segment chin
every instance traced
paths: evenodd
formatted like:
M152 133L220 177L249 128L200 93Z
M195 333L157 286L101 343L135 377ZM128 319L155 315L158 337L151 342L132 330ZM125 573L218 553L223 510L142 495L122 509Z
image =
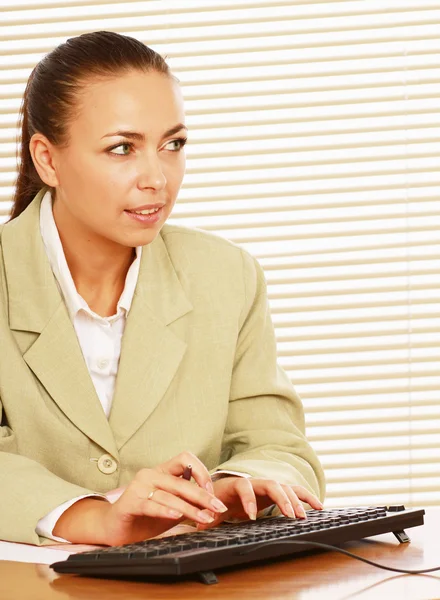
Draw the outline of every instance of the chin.
M135 236L131 236L131 240L130 241L129 246L134 247L147 245L153 242L158 236L160 232L160 228L156 230L149 230L148 232L144 232L140 234Z

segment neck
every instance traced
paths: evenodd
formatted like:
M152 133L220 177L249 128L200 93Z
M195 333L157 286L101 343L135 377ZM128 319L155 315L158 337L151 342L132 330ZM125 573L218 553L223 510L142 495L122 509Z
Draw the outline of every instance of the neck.
M118 301L123 291L128 270L135 257L136 252L134 248L123 246L85 230L80 224L64 217L61 211L57 211L55 202L53 209L54 218L60 237L68 267L78 292L94 312L102 316L110 316L116 313Z

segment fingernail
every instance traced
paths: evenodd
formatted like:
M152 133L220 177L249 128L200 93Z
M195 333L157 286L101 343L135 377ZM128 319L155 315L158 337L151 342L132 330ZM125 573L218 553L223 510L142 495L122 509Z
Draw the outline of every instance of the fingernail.
M289 517L294 518L295 518L295 514L292 506L290 503L286 503L285 506L285 511L288 515Z
M183 513L176 511L172 509L169 509L168 512L169 515L174 518L179 518L183 516Z
M298 511L301 517L303 518L307 518L306 514L302 506L301 505L298 509Z
M214 509L220 512L225 512L228 510L226 506L218 499L217 498L213 498L210 502Z
M199 511L197 514L197 519L205 523L212 523L214 520L214 518L205 512L203 511Z
M251 520L256 520L257 512L257 507L255 503L251 502L247 504L247 509L246 511L249 516Z
M206 483L205 487L208 492L212 494L214 494L214 490L213 485L211 481L210 481Z

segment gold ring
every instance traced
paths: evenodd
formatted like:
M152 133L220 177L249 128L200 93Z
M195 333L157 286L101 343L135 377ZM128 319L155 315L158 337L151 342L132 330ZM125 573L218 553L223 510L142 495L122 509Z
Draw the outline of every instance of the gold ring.
M154 489L148 494L147 499L148 500L152 499L152 498L154 494L157 490L158 489Z

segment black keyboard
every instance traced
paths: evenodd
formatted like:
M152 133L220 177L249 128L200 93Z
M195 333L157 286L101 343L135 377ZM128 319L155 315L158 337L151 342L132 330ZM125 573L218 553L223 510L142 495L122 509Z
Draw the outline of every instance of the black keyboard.
M196 573L206 584L217 581L211 570L300 553L313 549L313 545L306 542L317 542L334 545L384 533L393 532L401 543L409 541L404 529L423 524L424 510L418 509L406 510L404 506L362 507L307 511L307 520L291 519L283 516L267 517L252 521L230 524L223 524L213 529L148 540L116 547L108 547L72 555L67 560L50 565L57 572L109 578L133 578L174 580ZM299 540L302 544L287 543Z

